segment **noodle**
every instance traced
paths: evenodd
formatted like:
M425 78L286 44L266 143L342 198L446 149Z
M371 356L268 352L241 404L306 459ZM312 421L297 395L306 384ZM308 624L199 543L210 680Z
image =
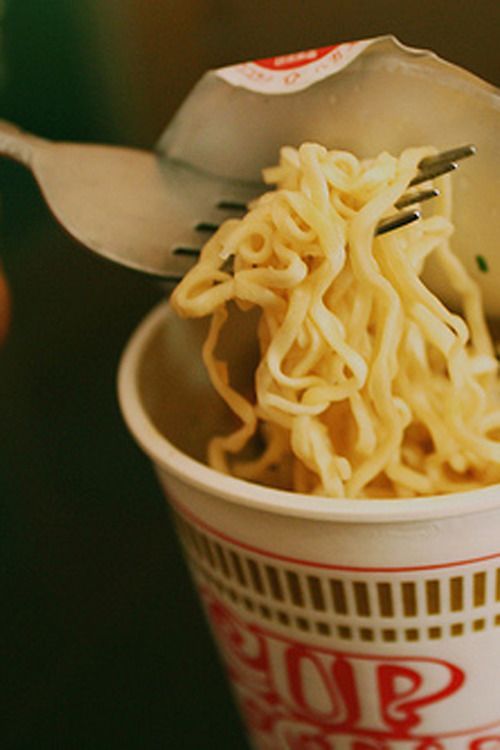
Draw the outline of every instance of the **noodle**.
M406 149L398 159L386 153L361 162L351 154L307 143L298 148L283 147L279 165L264 171L264 179L278 187L260 197L242 219L227 221L205 245L199 259L174 292L170 303L184 317L213 316L203 355L212 384L241 422L233 433L211 439L207 459L214 468L254 481L272 483L302 492L335 497L407 497L460 491L500 481L500 414L498 366L483 314L479 289L449 245L452 232L450 177L439 178L440 196L433 201L433 214L397 231L376 237L378 221L395 212L394 205L408 187L422 158L435 152L432 148ZM260 359L254 375L254 398L238 392L231 386L230 366L217 358L217 343L233 300L243 309L260 308L257 331ZM426 261L433 253L450 286L462 296L463 318L448 309L420 279ZM260 441L259 455L251 460L241 457L250 444Z

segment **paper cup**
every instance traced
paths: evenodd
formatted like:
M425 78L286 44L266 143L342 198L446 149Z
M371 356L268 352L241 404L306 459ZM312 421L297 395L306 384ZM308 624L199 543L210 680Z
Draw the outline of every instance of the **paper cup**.
M124 417L136 440L152 460L169 501L185 554L256 750L500 750L500 486L462 494L406 500L340 500L312 497L270 489L216 473L203 463L207 439L224 431L227 415L208 382L199 353L207 329L203 322L180 321L162 304L138 329L125 353L119 372L119 395ZM480 153L455 177L456 250L482 285L488 315L500 316L498 285L500 277L498 193L500 101L499 90L428 52L405 47L393 38L379 38L248 63L207 73L189 96L157 145L166 176L170 159L232 178L258 179L260 168L276 161L279 146L313 140L365 156L387 149L397 153L406 146L430 143L443 150L473 141ZM248 369L244 322L238 321L227 342L240 358L242 377ZM428 276L434 288L447 295L433 269Z
M168 498L185 554L255 748L262 750L456 750L498 750L500 746L500 486L465 493L407 500L335 500L279 491L219 474L201 463L207 436L220 429L225 416L207 380L197 352L206 330L203 322L178 320L164 303L141 324L124 353L119 372L119 397L123 415L134 437L152 461Z

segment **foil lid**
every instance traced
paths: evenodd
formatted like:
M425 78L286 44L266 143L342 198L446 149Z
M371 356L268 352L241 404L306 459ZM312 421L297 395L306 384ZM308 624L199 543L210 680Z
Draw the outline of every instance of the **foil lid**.
M342 70L376 40L372 39L327 46L224 67L217 70L215 74L232 85L240 86L254 92L272 94L285 94L300 91Z
M500 318L500 272L498 191L500 167L500 90L462 68L443 60L431 51L407 47L391 35L236 64L207 72L195 86L160 139L157 147L159 158L182 163L201 171L240 182L260 182L261 169L277 162L280 148L285 145L297 146L306 141L318 142L329 148L346 149L361 157L375 156L384 150L397 155L408 146L432 145L441 150L468 143L476 144L479 153L461 167L453 177L455 234L453 247L465 261L468 269L481 283L488 315ZM448 291L440 288L439 274L434 276L433 286L447 299Z

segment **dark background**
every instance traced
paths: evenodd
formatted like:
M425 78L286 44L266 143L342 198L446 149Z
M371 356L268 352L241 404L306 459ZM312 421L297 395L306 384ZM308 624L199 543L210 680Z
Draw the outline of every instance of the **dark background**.
M0 251L12 288L14 311L10 337L0 356L0 691L0 746L6 750L132 748L243 748L246 742L181 558L160 491L147 462L125 431L116 404L115 377L119 355L132 329L163 293L147 281L102 263L72 243L49 216L28 174L15 164L0 162L1 233ZM499 0L290 0L283 2L268 0L3 0L0 4L0 115L49 138L109 142L149 147L204 69L242 60L392 32L408 44L430 48L498 85L500 8Z

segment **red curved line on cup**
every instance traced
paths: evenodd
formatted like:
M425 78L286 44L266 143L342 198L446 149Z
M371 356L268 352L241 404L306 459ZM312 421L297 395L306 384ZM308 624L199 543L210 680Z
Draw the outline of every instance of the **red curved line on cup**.
M482 733L491 729L495 729L500 726L500 720L491 723L469 729L456 732L448 732L436 735L438 739L443 739L459 737L471 738L478 733ZM483 737L477 739L484 740L488 738Z
M402 573L428 570L429 571L465 566L500 558L500 552L478 557L436 564L395 567L363 567L347 565L329 564L282 555L244 542L220 531L201 519L178 502L169 497L171 503L177 510L181 514L206 531L222 540L247 551L281 561L310 567L347 572L376 573Z
M210 602L215 602L225 610L229 612L231 617L237 621L239 627L248 629L258 636L262 635L285 643L293 646L302 645L298 641L270 629L253 623L249 623L240 617L228 603L222 602L212 590L201 584L200 592L206 606L210 606ZM383 659L385 663L403 661L407 663L415 663L430 662L443 665L450 666L449 662L439 658L424 656L410 656L401 653L389 654L370 654L354 651L341 651L314 644L314 652L341 655L367 661ZM432 733L432 737L438 740L459 737L470 738L477 734L494 729L500 726L500 719L482 725L450 732ZM374 739L373 731L356 728L357 733L370 739ZM422 734L402 739L423 740L428 738L429 734ZM376 739L392 739L385 731L378 731ZM478 739L489 739L484 737Z

